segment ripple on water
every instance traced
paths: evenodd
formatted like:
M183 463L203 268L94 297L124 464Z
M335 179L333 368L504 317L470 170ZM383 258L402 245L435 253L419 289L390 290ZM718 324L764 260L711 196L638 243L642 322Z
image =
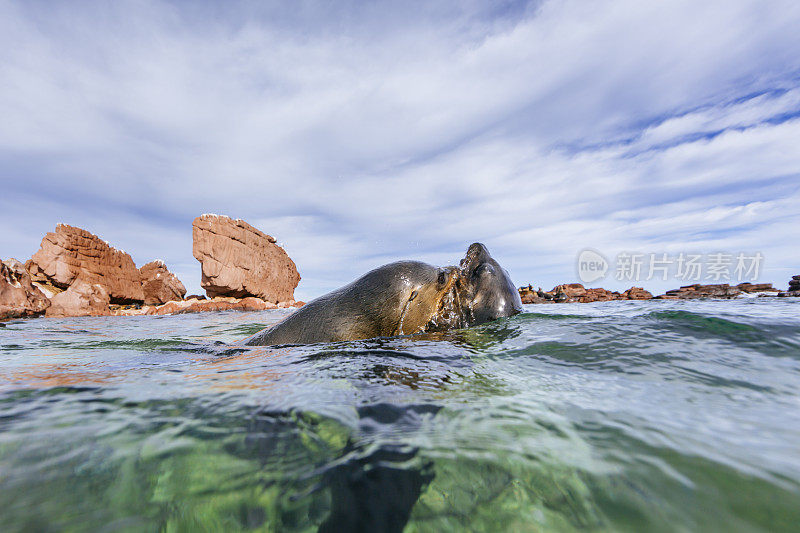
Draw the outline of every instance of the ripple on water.
M374 531L405 523L405 530L747 530L792 531L800 520L800 344L798 308L789 302L654 302L529 306L522 315L468 330L397 338L304 346L246 347L236 343L282 317L284 312L14 321L0 329L0 529L5 531L61 529L342 530L360 524Z

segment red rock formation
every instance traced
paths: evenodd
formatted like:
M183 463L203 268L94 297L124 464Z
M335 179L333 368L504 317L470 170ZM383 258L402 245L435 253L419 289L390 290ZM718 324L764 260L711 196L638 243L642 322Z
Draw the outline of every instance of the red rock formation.
M98 316L111 315L109 304L110 298L103 286L99 284L90 284L82 278L78 278L71 284L67 290L53 296L51 300L51 306L47 309L46 316L53 317Z
M634 300L648 300L653 298L653 294L639 287L632 287L626 291L621 294L625 299Z
M0 262L0 320L39 315L45 312L50 305L50 301L38 288L33 285L30 275L23 264L13 258L6 261Z
M550 291L546 292L540 289L534 291L531 285L519 289L522 303L559 303L574 302L587 303L601 301L626 300L633 299L637 300L652 299L652 294L641 288L633 287L622 293L601 288L585 288L582 284L576 283L558 285Z
M556 294L562 293L571 299L578 299L587 295L587 291L582 284L578 283L572 283L570 284L566 284L558 285L548 292L552 294Z
M581 297L576 300L585 303L600 301L610 301L627 299L623 295L618 292L609 290L602 288L591 288L586 290L586 294L582 297Z
M42 241L40 250L35 253L28 265L35 281L47 281L60 288L67 288L80 278L89 285L101 285L113 303L141 303L144 299L141 281L141 276L130 255L113 247L98 237L80 228L59 224L53 232L46 234Z
M771 283L766 283L754 284L747 282L743 282L735 287L742 292L749 293L772 292L779 293L778 289L774 288Z
M693 284L694 285L683 286L678 289L669 290L663 295L656 297L658 299L683 299L714 298L729 299L734 298L740 295L742 291L736 287L732 287L728 284L713 284L709 285Z
M532 304L547 303L543 297L539 296L538 292L542 289L534 290L532 286L528 285L527 287L520 287L519 290L521 300L523 304Z
M193 255L201 264L202 272L201 285L210 297L221 296L242 297L255 296L271 302L294 300L293 292L300 280L295 264L271 236L265 234L242 220L216 215L203 215L193 220Z
M166 265L161 260L156 260L145 265L139 269L141 275L144 298L145 305L155 305L164 303L175 300L182 300L186 293L186 289L179 279L167 269Z

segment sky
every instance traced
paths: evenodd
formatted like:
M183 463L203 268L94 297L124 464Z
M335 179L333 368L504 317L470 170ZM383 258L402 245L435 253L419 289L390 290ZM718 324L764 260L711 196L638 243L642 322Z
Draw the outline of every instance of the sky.
M204 212L244 219L277 239L295 262L302 277L295 296L306 301L350 281L374 267L402 258L455 265L471 242L483 242L519 285L551 286L578 281L577 256L584 248L598 251L612 263L622 254L762 254L758 279L785 289L792 274L800 274L800 1L750 0L643 2L639 0L504 2L495 1L389 2L49 2L0 0L0 257L27 260L58 222L81 226L131 254L137 266L162 258L192 293L200 293L200 265L192 256L191 222ZM613 263L608 277L586 285L622 290L634 284L658 292L687 283L675 279L616 280Z

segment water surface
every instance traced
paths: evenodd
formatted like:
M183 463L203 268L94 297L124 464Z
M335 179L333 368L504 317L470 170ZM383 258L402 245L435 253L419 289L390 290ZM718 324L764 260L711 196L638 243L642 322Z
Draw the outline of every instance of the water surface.
M192 530L339 531L364 525L368 530L442 531L470 529L480 531L797 531L800 517L800 301L769 299L728 301L659 301L525 306L526 313L481 327L444 334L292 347L242 347L235 342L284 317L288 310L167 316L46 319L6 322L0 328L0 531L188 531Z

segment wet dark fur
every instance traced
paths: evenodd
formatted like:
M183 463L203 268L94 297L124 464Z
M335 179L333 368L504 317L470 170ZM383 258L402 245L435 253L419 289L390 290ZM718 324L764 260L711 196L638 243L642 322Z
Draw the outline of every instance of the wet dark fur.
M428 323L423 326L421 331L440 331L474 325L521 312L522 306L518 292L506 272L492 257L482 244L476 243L470 246L458 269L451 267L442 268L416 261L402 261L388 264L373 270L349 284L313 300L279 323L258 333L244 342L251 345L301 344L353 340L415 332L403 328L403 317L416 296L414 287L437 290L442 288L446 289ZM452 284L451 276L457 277Z

